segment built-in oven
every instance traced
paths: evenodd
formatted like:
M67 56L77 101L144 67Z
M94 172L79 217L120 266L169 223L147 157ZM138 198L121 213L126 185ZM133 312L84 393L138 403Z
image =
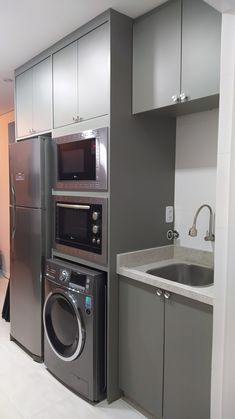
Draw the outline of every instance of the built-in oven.
M62 253L74 256L103 265L107 264L107 198L98 198L71 196L54 196L54 249Z
M54 157L54 188L58 190L107 190L107 163L108 159L107 155L108 141L108 127L91 130L87 130L79 133L58 137L53 139Z

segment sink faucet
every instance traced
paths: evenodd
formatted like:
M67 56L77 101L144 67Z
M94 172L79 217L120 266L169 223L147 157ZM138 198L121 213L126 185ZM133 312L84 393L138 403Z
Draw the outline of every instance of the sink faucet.
M210 213L209 224L209 231L207 235L204 238L205 241L213 241L215 240L215 236L212 232L212 208L207 204L202 204L204 205L200 206L195 215L193 222L193 224L189 231L189 235L192 237L196 237L197 235L197 230L196 226L197 218L200 212L204 207L208 208Z

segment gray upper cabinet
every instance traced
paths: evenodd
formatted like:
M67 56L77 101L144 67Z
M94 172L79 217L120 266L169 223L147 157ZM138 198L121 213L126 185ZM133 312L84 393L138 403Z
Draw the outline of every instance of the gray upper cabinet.
M77 85L78 65L77 40L53 55L53 111L54 120L53 124L54 128L74 123L78 114L78 89Z
M220 62L221 26L221 14L202 0L171 0L138 20L134 24L133 57L133 113L143 112L148 110L161 108L181 102L219 95Z
M21 74L16 77L16 128L17 138L20 138L34 134L49 131L51 130L51 114L52 92L52 80L51 57L48 58Z
M16 137L23 137L31 134L32 126L33 114L32 116L33 110L32 104L33 98L33 78L32 69L27 71L16 77L15 85L16 107Z
M203 1L188 0L184 0L182 11L182 72L181 91L190 100L208 96L218 94L219 90L220 76L220 55L221 33L221 14Z
M152 109L163 107L172 104L172 96L179 96L180 86L180 56L179 52L181 47L181 1L177 0L155 9L154 13L150 14L139 20L134 24L133 43L133 112L137 113Z
M109 73L110 49L108 31L108 26L106 23L80 39L78 45L78 61L79 65L78 76L78 110L81 120L85 120L104 115L109 113L109 93L110 77Z
M109 32L108 24L105 23L53 55L53 95L54 121L53 126L56 128L104 115L109 113L109 91L110 79L109 75L110 61Z
M33 128L37 133L51 130L52 122L52 61L50 56L49 58L43 61L34 67L33 68Z

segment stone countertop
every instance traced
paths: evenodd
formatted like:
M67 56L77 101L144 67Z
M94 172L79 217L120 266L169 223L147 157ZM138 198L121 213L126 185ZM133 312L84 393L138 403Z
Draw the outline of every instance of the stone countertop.
M213 306L214 296L214 285L207 286L195 287L178 283L159 277L146 273L147 270L156 268L174 263L181 263L183 262L196 264L210 268L213 268L213 253L199 250L170 245L171 246L166 246L126 253L117 255L117 273L121 275L146 284L196 300Z

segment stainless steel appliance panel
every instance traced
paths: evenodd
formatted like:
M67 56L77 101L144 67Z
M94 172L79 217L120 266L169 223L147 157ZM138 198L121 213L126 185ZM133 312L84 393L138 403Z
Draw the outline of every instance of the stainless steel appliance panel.
M54 218L53 222L54 228L53 235L54 249L62 253L67 254L86 260L105 266L107 264L108 252L108 230L107 232L108 224L108 200L105 198L101 198L73 196L58 196L58 195L54 197ZM58 220L56 218L56 206L63 204L68 207L77 206L75 207L83 206L102 205L102 212L101 233L101 253L94 253L92 249L88 250L59 243L56 239L56 224Z
M58 190L79 190L83 191L88 190L107 190L108 186L107 165L108 167L108 127L91 130L87 130L79 133L58 137L53 139L53 144L54 152L53 150L54 166L54 187ZM70 145L74 144L74 156L76 153L76 143L78 148L82 152L85 147L86 140L95 138L95 159L94 166L95 178L90 177L88 172L88 176L86 179L85 175L86 169L82 166L86 166L86 157L82 163L82 159L77 158L77 173L73 173L75 162L74 158L71 162L70 172L71 178L66 180L60 178L60 170L59 165L64 163L68 168L69 164L69 160L66 160L66 156L61 151L64 145ZM79 180L79 173L83 176Z
M43 192L43 185L44 167L42 167L44 161L42 153L43 139L39 137L29 140L18 142L9 146L10 160L10 172L11 192L10 190L11 203L17 206L39 208L43 206L44 199Z
M34 355L40 357L42 356L42 269L43 257L42 228L44 220L44 211L40 209L10 207L11 217L11 275L10 282L11 304L10 308L11 328L11 336L21 344Z

